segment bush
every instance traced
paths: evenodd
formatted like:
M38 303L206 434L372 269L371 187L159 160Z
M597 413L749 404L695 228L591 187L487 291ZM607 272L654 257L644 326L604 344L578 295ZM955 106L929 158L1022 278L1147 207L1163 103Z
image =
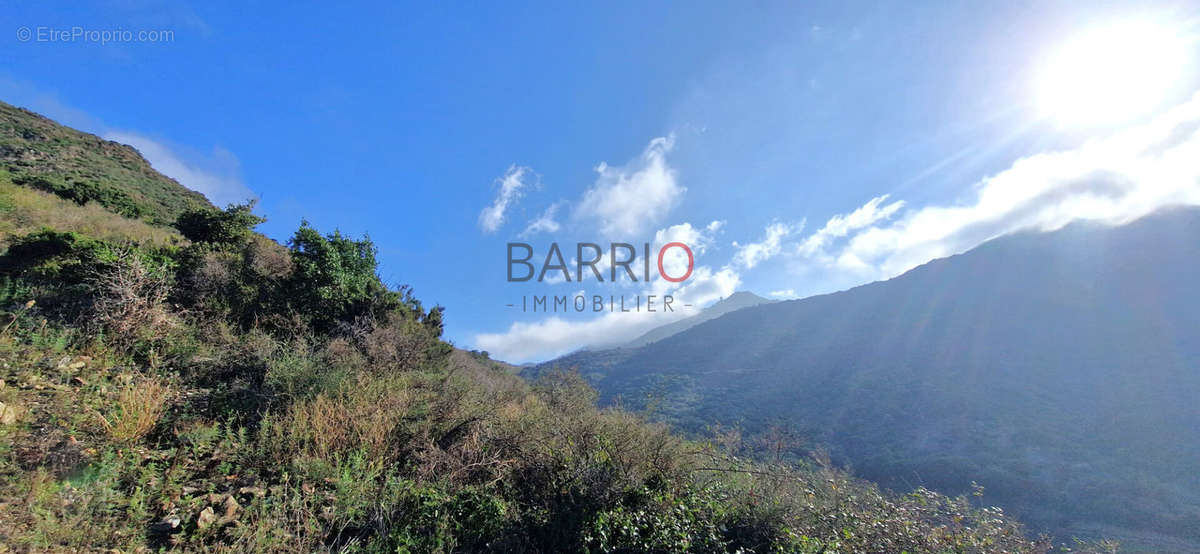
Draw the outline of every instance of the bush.
M105 288L103 280L116 274L123 278L134 263L137 271L160 280L169 279L174 266L171 248L143 248L127 243L117 243L100 240L77 233L44 229L15 239L0 260L0 275L6 276L7 300L21 302L36 300L41 309L58 318L69 321L93 316L95 304L99 297L112 291ZM21 290L24 296L16 295Z
M167 267L155 265L133 251L119 250L114 253L115 259L90 279L93 299L88 322L99 331L104 333L112 346L127 350L140 346L156 347L181 326L178 317L168 309L166 302L169 294L172 275Z
M340 323L350 323L363 316L384 317L393 310L402 308L401 294L387 290L376 274L376 248L369 238L355 240L344 237L338 232L323 236L305 221L289 242L293 271L288 287L293 293L293 308L305 315L318 332L330 332Z
M249 239L255 226L265 222L265 218L257 216L252 213L254 202L244 204L231 204L224 210L216 210L208 208L195 208L185 211L179 215L174 225L184 237L194 242L221 245L238 245Z
M290 314L287 308L287 293L283 288L291 273L291 260L287 250L274 242L261 237L256 237L235 248L230 245L195 244L182 250L179 256L180 266L177 276L179 286L174 299L181 304L200 311L213 319L232 322L244 330L288 318Z

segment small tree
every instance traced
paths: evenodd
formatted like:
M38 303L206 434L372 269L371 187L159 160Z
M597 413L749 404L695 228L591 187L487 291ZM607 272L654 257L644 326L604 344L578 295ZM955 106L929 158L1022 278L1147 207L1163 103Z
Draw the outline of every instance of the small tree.
M330 331L340 322L351 322L361 316L383 316L402 306L400 294L387 289L377 276L376 247L368 237L358 240L345 237L337 232L324 236L304 221L289 242L293 266L289 289L293 306L320 331Z
M174 225L186 238L194 242L224 245L241 244L249 237L254 227L267 220L252 213L254 202L243 204L231 204L224 210L215 210L208 208L196 208L188 210L180 215Z

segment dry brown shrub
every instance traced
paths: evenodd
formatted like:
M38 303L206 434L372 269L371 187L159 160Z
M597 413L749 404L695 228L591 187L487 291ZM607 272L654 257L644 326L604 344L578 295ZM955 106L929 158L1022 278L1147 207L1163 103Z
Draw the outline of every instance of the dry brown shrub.
M113 440L123 443L133 443L143 437L155 426L165 410L166 403L171 394L171 387L156 379L147 379L139 383L131 383L120 391L115 408L108 416L98 414L99 421Z
M170 276L164 271L157 271L135 253L127 250L119 253L118 260L93 278L93 285L96 293L91 310L92 319L91 323L104 331L113 345L119 348L128 348L140 341L159 343L179 327L178 318L168 309L166 301L170 290Z
M427 352L433 340L419 323L407 320L388 324L383 324L372 319L363 319L351 326L351 335L365 355L369 364L369 369L377 373L387 371L407 371L417 369L427 361Z
M222 252L207 252L194 272L188 276L188 284L191 289L189 293L202 297L212 294L220 294L232 281L235 270L236 256L230 253Z
M280 454L302 457L313 457L330 460L341 454L362 450L373 459L393 461L404 451L402 432L405 418L411 415L415 404L419 401L419 392L407 386L391 386L368 379L361 379L343 393L321 393L310 400L299 401L291 405L281 419L275 422L276 445Z
M331 340L321 349L320 356L321 360L333 368L351 370L360 369L366 366L366 359L360 351L348 339L339 337Z
M509 477L511 470L519 464L514 449L498 448L494 437L481 425L476 422L466 423L466 431L452 444L445 446L429 440L417 454L417 473L424 480L433 481L444 479L459 485L476 484L493 485Z
M259 275L274 279L283 279L292 273L292 263L290 253L287 248L265 237L255 236L247 247L245 255L250 269Z

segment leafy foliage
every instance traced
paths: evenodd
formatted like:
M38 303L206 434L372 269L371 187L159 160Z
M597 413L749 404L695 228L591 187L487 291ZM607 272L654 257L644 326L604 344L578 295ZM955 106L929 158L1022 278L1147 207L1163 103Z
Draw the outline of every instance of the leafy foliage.
M253 203L229 205L225 210L215 210L203 207L192 208L179 215L174 225L184 237L194 242L221 245L235 245L242 244L250 238L254 227L266 220L252 213Z

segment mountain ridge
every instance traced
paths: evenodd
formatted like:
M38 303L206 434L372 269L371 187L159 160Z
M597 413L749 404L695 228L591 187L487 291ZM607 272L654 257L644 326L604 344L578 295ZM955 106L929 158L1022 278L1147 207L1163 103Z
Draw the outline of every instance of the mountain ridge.
M657 327L622 345L621 348L635 348L658 341L686 330L699 324L737 310L774 301L757 295L750 291L737 291L705 308L698 313L678 321Z
M813 446L829 446L837 459L889 487L922 482L947 492L965 490L973 479L988 487L988 494L1043 529L1094 534L1121 527L1127 536L1163 532L1200 545L1200 481L1186 475L1186 467L1199 471L1200 441L1187 431L1200 417L1188 411L1188 394L1200 394L1200 336L1200 294L1187 284L1199 275L1200 209L1172 207L1119 227L1082 221L1051 232L1024 232L995 239L962 254L931 261L895 278L829 294L753 307L727 314L634 350L574 354L538 367L576 367L599 388L603 402L637 402L652 390L664 419L693 433L715 424L736 424L752 435L782 424ZM1056 506L1052 498L1081 498L1083 506ZM1068 468L1088 463L1094 474L1076 475ZM1139 459L1130 450L1154 453Z

